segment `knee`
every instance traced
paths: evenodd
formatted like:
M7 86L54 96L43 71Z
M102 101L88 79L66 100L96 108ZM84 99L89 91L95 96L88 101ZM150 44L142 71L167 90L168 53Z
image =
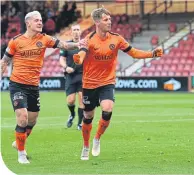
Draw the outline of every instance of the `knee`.
M91 124L93 119L94 118L85 118L84 116L83 121L83 123L87 124Z
M110 112L102 111L102 119L106 121L109 121L111 119L112 113L113 112Z
M92 111L88 112L84 111L84 118L89 119L93 119L94 115L94 112Z
M75 99L73 98L67 98L67 101L68 105L74 105L75 103Z
M111 112L113 109L114 102L109 100L108 101L106 100L101 102L102 111Z
M28 115L26 111L22 110L16 112L17 122L20 127L26 127L28 123Z

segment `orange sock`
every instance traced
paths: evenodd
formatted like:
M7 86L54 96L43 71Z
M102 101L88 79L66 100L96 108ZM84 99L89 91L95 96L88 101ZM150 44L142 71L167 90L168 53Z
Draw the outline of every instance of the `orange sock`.
M83 122L82 129L82 133L84 141L84 145L85 147L89 147L89 143L90 135L92 128L92 123L88 124L87 124Z
M95 136L96 139L100 139L101 135L104 133L110 122L110 120L107 121L102 119L102 117L99 122L97 132Z
M21 133L17 132L15 133L16 139L16 144L19 151L24 151L25 147L26 137L27 139L26 131L25 133Z

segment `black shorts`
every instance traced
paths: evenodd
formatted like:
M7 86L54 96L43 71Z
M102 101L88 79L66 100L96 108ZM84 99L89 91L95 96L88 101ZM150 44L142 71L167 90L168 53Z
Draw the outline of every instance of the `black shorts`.
M78 74L78 75L72 77L72 76L67 75L66 77L65 84L65 88L66 94L68 97L71 93L72 94L79 92L82 92L82 74Z
M14 110L22 108L27 108L27 110L32 112L36 112L40 111L40 103L39 88L38 86L34 86L22 84L11 81L10 82L9 86L10 92L10 96L11 100Z
M85 106L84 112L85 111L92 111L95 107L99 106L101 101L104 100L112 100L113 102L115 101L114 92L115 86L113 84L109 84L109 85L102 86L94 89L87 89L83 88L83 103Z

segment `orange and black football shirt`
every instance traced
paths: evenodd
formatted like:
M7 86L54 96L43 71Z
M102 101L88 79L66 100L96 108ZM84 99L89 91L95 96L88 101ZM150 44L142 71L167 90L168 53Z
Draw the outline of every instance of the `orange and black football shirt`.
M92 33L87 36L88 40L88 46L87 55L83 63L83 88L90 89L96 88L102 86L110 84L115 84L116 74L116 68L118 51L119 49L123 51L123 52L127 52L132 48L128 42L121 36L118 34L108 32L105 39L100 38L95 32Z
M37 86L39 85L40 78L40 74L43 63L44 55L46 48L56 48L59 42L60 41L48 35L44 34L38 34L34 37L32 38L28 38L24 35L20 34L9 41L5 54L10 57L13 57L13 68L12 73L10 79L11 80L18 83Z

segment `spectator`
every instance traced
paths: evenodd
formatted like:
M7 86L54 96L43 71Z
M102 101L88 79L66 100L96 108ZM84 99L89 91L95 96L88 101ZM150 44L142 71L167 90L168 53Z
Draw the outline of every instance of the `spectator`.
M50 35L54 34L56 26L55 25L55 21L54 23L53 19L49 18L51 19L48 19L44 25L44 29L47 34Z
M8 29L8 18L4 15L3 17L2 15L1 22L1 36L4 37L5 37L7 29Z

